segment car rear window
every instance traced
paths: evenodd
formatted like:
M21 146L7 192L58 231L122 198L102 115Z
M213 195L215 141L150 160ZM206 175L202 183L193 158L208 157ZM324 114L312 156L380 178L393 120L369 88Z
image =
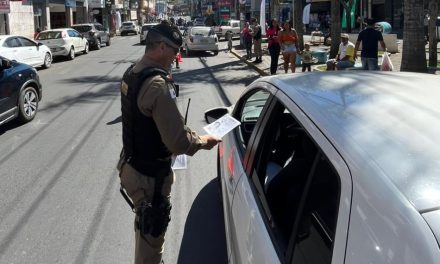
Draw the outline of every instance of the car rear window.
M73 26L71 27L79 32L87 32L91 30L92 30L92 26L88 25L84 25L80 26Z
M124 26L131 26L134 24L131 22L125 22L121 24Z
M147 31L153 27L155 25L145 25L142 27L142 31Z
M55 39L63 38L62 37L61 31L44 31L46 32L42 32L37 36L37 40Z
M192 35L197 36L209 36L214 34L213 30L210 28L193 28L192 33Z

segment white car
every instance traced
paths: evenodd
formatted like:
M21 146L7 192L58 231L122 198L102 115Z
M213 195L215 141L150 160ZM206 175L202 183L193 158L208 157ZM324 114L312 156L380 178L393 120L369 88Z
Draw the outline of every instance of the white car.
M216 56L219 51L218 42L218 38L214 31L211 27L201 26L191 27L186 29L183 34L183 44L186 54L186 55L190 55L192 51L212 51Z
M37 41L47 45L50 49L54 57L57 56L66 56L70 61L74 59L76 54L81 53L85 54L89 53L89 44L86 38L82 34L75 30L71 28L59 28L57 29L53 29L40 32L36 38Z
M440 76L416 73L368 71L350 72L339 71L264 77L253 82L243 93L233 108L217 108L206 112L206 121L211 122L228 112L242 124L223 137L218 149L218 175L221 186L229 263L268 263L353 264L382 263L405 264L413 263L438 264L440 260L440 102Z
M34 67L42 66L44 68L50 68L52 61L52 54L49 48L45 45L41 43L36 42L28 38L22 36L14 35L0 35L0 54L6 58L12 60L30 65Z
M146 23L148 24L144 24L141 29L140 34L140 44L141 44L145 43L146 37L149 29L156 25L158 25L158 23Z
M120 35L122 36L130 34L128 33L132 33L136 35L137 35L139 31L138 27L134 21L125 21L127 22L123 22L120 28Z

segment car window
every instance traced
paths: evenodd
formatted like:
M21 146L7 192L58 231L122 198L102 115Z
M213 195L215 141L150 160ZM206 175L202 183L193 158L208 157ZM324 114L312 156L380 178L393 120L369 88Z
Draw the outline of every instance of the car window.
M5 41L5 45L10 48L21 47L21 44L16 37L12 37L14 38L9 38Z
M23 46L30 47L34 47L37 45L34 42L28 39L22 37L18 37L20 38L17 38L21 43Z
M250 137L259 118L264 107L267 104L270 94L268 91L262 90L253 90L248 94L244 96L242 101L237 104L238 109L234 117L241 122L236 131L238 132L238 139L241 144L243 150L245 150L248 143Z
M192 31L192 35L195 36L208 36L212 34L212 29L210 28L193 28Z
M232 27L239 27L239 23L234 23L233 22Z
M79 32L87 32L91 30L92 30L92 26L88 25L83 25L79 26L73 26L71 27Z
M263 216L269 224L273 236L280 251L287 258L293 250L294 263L330 263L331 259L336 226L340 193L340 182L336 172L328 159L290 111L278 102L267 119L267 123L257 136L259 140L253 161L252 180L263 208Z
M142 26L142 31L147 31L153 27L155 25L146 25Z
M131 26L134 24L131 22L125 22L121 24L124 26Z
M80 33L78 31L74 30L67 30L69 36L72 37L80 37Z
M60 31L47 31L43 32L42 31L39 35L38 33L37 40L57 39L62 38L62 32Z

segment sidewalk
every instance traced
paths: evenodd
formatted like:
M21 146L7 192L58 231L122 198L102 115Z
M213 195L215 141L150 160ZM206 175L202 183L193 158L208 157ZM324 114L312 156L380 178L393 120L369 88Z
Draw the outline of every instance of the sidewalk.
M237 46L232 49L231 53L244 62L255 69L262 76L266 76L270 75L270 63L271 59L267 48L268 43L262 43L263 56L262 57L262 63L255 64L251 62L256 59L253 56L252 60L246 60L246 50ZM390 57L394 67L394 71L400 71L401 66L402 54L402 42L400 39L398 45L399 53L391 54ZM322 45L315 45L310 47L311 51L322 50L329 51L330 47ZM279 60L277 74L284 74L283 62L283 57L284 56L280 55ZM326 65L321 63L312 65L312 71L321 71L318 66ZM302 67L297 65L296 72L302 72ZM305 38L305 42L311 37L306 35ZM438 68L435 74L440 74L440 70ZM360 56L357 62L356 60L356 64L360 64ZM289 71L290 74L290 68Z

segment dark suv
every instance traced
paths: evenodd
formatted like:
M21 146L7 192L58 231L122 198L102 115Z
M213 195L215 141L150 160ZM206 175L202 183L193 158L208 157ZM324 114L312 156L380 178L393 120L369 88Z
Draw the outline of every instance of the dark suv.
M99 23L90 23L86 24L77 24L72 26L72 28L83 34L87 39L89 43L90 47L92 47L99 50L101 47L102 43L106 43L106 46L110 46L111 42L111 39L109 31L102 25Z
M18 117L21 122L27 122L32 120L35 116L37 112L39 102L42 96L42 88L37 71L33 67L23 63L12 61L0 56L0 125Z

